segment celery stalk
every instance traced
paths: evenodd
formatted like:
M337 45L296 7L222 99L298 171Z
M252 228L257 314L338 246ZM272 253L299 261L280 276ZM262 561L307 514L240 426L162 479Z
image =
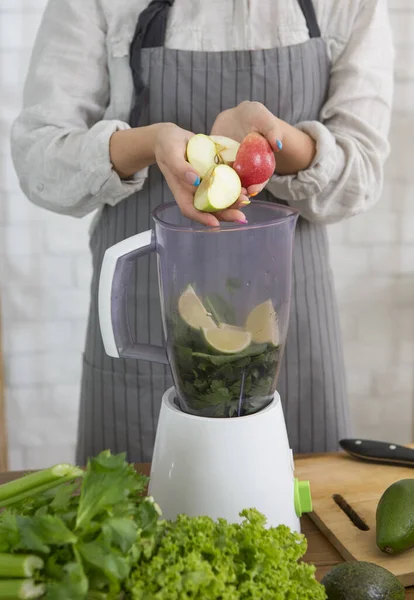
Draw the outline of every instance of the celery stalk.
M66 477L62 477L59 481L48 483L17 495L3 501L0 501L0 507L4 508L22 501L48 490L73 481L75 479L71 474Z
M44 562L41 558L35 555L11 554L0 553L0 578L18 578L33 577L35 573L43 568Z
M14 579L10 580L0 580L0 600L30 600L39 598L44 595L46 588L44 584L37 584L31 579Z
M28 474L18 479L6 483L0 486L0 507L4 507L10 504L14 503L38 493L55 487L65 482L70 481L82 476L84 472L77 467L67 464L60 464L38 472Z

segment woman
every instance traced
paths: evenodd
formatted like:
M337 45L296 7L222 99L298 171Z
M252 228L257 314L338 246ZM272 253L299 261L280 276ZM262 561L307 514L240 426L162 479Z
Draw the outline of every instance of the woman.
M26 84L24 107L12 130L14 162L24 191L33 202L54 211L80 217L99 208L90 238L93 261L92 297L84 359L77 459L79 463L104 448L127 451L130 461L150 461L161 395L170 384L170 372L163 366L127 360L113 360L105 355L100 335L97 306L97 287L102 258L107 247L150 226L150 212L158 205L174 198L185 215L213 227L218 219L243 222L243 196L236 206L215 216L195 211L192 198L200 177L185 159L186 143L193 133L210 131L239 140L253 130L265 135L277 153L276 171L259 198L288 203L301 213L295 240L293 300L288 338L279 385L293 451L310 452L336 449L339 438L347 434L349 420L340 332L329 264L325 225L370 209L381 193L392 93L393 50L385 0L289 0L161 0L149 3L145 0L50 0L37 39ZM140 262L131 287L130 310L138 341L162 344L156 269L153 259Z

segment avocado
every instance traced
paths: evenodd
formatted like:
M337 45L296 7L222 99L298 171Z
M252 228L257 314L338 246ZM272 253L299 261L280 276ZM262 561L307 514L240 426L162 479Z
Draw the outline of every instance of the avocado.
M377 544L381 551L391 554L397 554L414 546L414 479L405 479L392 484L383 494L378 505L376 515L376 538Z
M325 587L328 600L405 600L405 588L394 575L385 569L375 564L366 562L348 562L336 566L323 578L322 583Z

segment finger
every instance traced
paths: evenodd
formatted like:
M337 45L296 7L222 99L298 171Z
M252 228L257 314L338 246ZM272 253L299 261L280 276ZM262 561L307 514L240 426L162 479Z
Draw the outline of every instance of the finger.
M197 210L192 203L186 204L180 206L181 211L184 216L193 221L195 221L208 227L219 227L219 220L214 214L201 211Z
M283 148L283 143L281 137L280 127L276 125L267 130L265 136L272 148L275 153L280 152Z
M186 218L200 223L208 227L217 227L219 224L218 220L213 214L207 213L197 210L194 206L194 197L193 193L181 185L179 181L176 178L169 176L167 182L182 213Z
M183 183L191 187L197 187L200 183L201 179L197 171L185 160L179 156L175 156L168 165L162 162L159 166L165 177L167 172L171 174Z
M233 222L243 224L247 224L247 220L244 214L239 210L231 208L214 213L217 218L221 221L228 222Z
M185 194L181 194L179 198L176 198L177 204L178 204L183 215L190 220L197 222L206 226L207 227L217 227L219 224L219 220L214 214L200 211L194 207L193 201L193 197L191 194L189 197Z
M244 207L249 205L251 202L247 196L248 195L241 195L237 201L232 205L228 208L234 208L236 209Z
M241 195L239 199L241 206L246 206L250 204L251 202L246 192L246 195L244 194Z
M282 150L283 146L280 122L278 118L270 112L267 108L261 105L257 111L256 109L255 120L254 118L256 131L266 138L271 146L274 152L279 152Z
M251 186L247 189L248 196L251 197L249 198L254 197L260 193L264 188L267 184L269 180L266 180L266 181L260 184L256 184Z
M188 170L187 170L184 175L184 179L187 184L194 187L198 187L201 181L200 177L197 172L193 169L192 168Z

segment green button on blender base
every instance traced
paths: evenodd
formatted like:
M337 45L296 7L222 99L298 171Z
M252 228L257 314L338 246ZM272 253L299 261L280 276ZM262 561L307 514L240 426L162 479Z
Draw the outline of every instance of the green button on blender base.
M307 513L312 512L313 508L311 494L310 485L310 481L301 481L295 478L294 493L295 509L298 517L302 517L303 514Z

